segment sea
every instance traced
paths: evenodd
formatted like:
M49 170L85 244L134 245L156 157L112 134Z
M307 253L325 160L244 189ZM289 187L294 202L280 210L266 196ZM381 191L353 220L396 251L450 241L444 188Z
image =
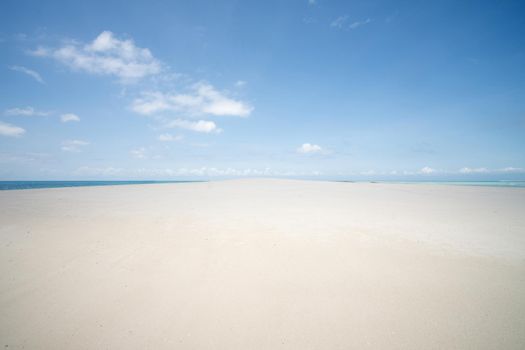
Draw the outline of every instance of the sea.
M202 181L155 181L144 180L142 181L0 181L0 190L20 190L35 189L52 188L75 187L98 186L131 185L144 184L182 183L197 182L204 182ZM456 185L467 186L482 186L505 187L514 187L525 188L525 181L512 181L508 180L492 181L343 181L339 180L338 182L376 183L418 184Z
M199 182L201 181L0 181L0 190L20 190L35 189L52 188L75 187L98 186L129 185L146 184L178 183Z

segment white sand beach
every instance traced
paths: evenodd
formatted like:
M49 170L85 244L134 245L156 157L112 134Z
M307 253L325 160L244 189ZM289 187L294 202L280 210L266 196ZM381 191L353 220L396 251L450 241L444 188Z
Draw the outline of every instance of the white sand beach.
M0 191L0 347L11 349L416 349L525 349L525 189L442 185L351 183L266 179L251 179L212 182Z

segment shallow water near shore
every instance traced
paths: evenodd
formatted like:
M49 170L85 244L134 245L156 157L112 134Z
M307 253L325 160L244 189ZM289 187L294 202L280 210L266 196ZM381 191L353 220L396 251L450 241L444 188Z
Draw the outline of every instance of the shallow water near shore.
M168 183L177 183L196 182L194 181L162 181L145 180L141 181L0 181L0 190L14 190L29 189L52 188L74 187L95 186L103 186L126 185L151 184Z

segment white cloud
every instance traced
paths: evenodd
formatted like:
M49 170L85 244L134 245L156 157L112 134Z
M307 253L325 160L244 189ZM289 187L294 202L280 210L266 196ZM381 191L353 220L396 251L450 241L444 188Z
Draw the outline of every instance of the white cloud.
M39 73L35 71L22 66L11 66L8 68L14 71L20 72L30 76L38 82L42 84L46 84L45 83L43 79Z
M350 24L349 27L351 29L356 29L361 26L365 25L371 22L371 19L369 18L365 19L367 20L360 21L356 21Z
M183 139L183 137L182 135L178 135L174 136L168 133L166 133L158 136L158 140L164 142L179 141Z
M308 4L311 5L315 5L316 4L316 0L308 0Z
M143 92L141 98L138 98L133 101L131 108L136 113L144 115L151 115L160 112L168 110L173 109L168 102L166 95L160 92Z
M306 154L310 154L319 153L323 152L323 149L319 145L307 143L303 143L298 149L297 147L297 152L299 153Z
M50 112L47 112L39 111L33 108L34 107L26 106L28 107L17 108L19 107L15 108L9 109L4 112L7 115L11 115L16 116L14 115L27 116L46 116L50 114Z
M62 142L62 147L60 148L64 151L69 152L80 152L84 146L89 145L89 142L84 141L80 140L66 140Z
M343 15L345 16L340 16L334 20L330 23L330 26L335 28L342 29L348 19L348 15Z
M134 112L145 115L151 115L166 111L171 111L180 112L196 116L203 115L226 116L234 116L245 117L251 114L253 107L244 102L230 98L217 90L211 85L207 83L198 83L191 86L190 93L176 93L168 94L160 92L147 92L143 93L141 98L135 99L132 104L131 108Z
M216 124L212 121L199 120L195 122L191 121L179 119L178 119L167 122L164 127L171 128L180 128L190 130L197 132L210 133L218 133L222 132L222 129L218 128Z
M430 167L426 166L419 170L420 175L421 174L431 174L436 172L436 170Z
M142 147L141 148L135 149L130 151L130 153L134 158L141 159L146 159L147 157L147 152L146 148Z
M464 174L477 173L486 173L490 171L486 168L472 168L464 167L460 169L459 172Z
M66 65L75 70L83 71L92 74L116 76L123 83L127 83L134 82L148 76L157 74L161 72L161 64L151 53L149 49L136 46L133 40L129 39L125 40L121 40L115 37L111 31L104 31L96 38L91 43L83 45L73 42L67 44L57 49L52 49L40 47L31 52L36 56L52 58Z
M0 135L5 136L14 137L18 137L22 135L26 132L23 128L11 124L5 123L0 121Z
M72 113L68 113L66 114L62 114L60 117L61 121L65 123L66 122L78 122L80 121L80 117L77 115Z

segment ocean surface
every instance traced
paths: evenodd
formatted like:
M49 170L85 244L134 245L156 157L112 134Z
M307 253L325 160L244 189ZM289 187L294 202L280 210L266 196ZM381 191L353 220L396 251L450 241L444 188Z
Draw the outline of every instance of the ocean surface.
M0 181L0 190L11 190L32 189L51 188L74 187L97 186L126 185L147 184L175 183L198 182L196 181Z
M0 181L0 190L14 190L33 189L50 188L73 187L96 186L126 185L147 184L177 183L200 182L203 181L148 181L143 181ZM430 184L449 185L484 186L509 187L518 187L525 188L525 181L514 181L502 180L500 181L342 181L340 182L381 183L414 184Z

